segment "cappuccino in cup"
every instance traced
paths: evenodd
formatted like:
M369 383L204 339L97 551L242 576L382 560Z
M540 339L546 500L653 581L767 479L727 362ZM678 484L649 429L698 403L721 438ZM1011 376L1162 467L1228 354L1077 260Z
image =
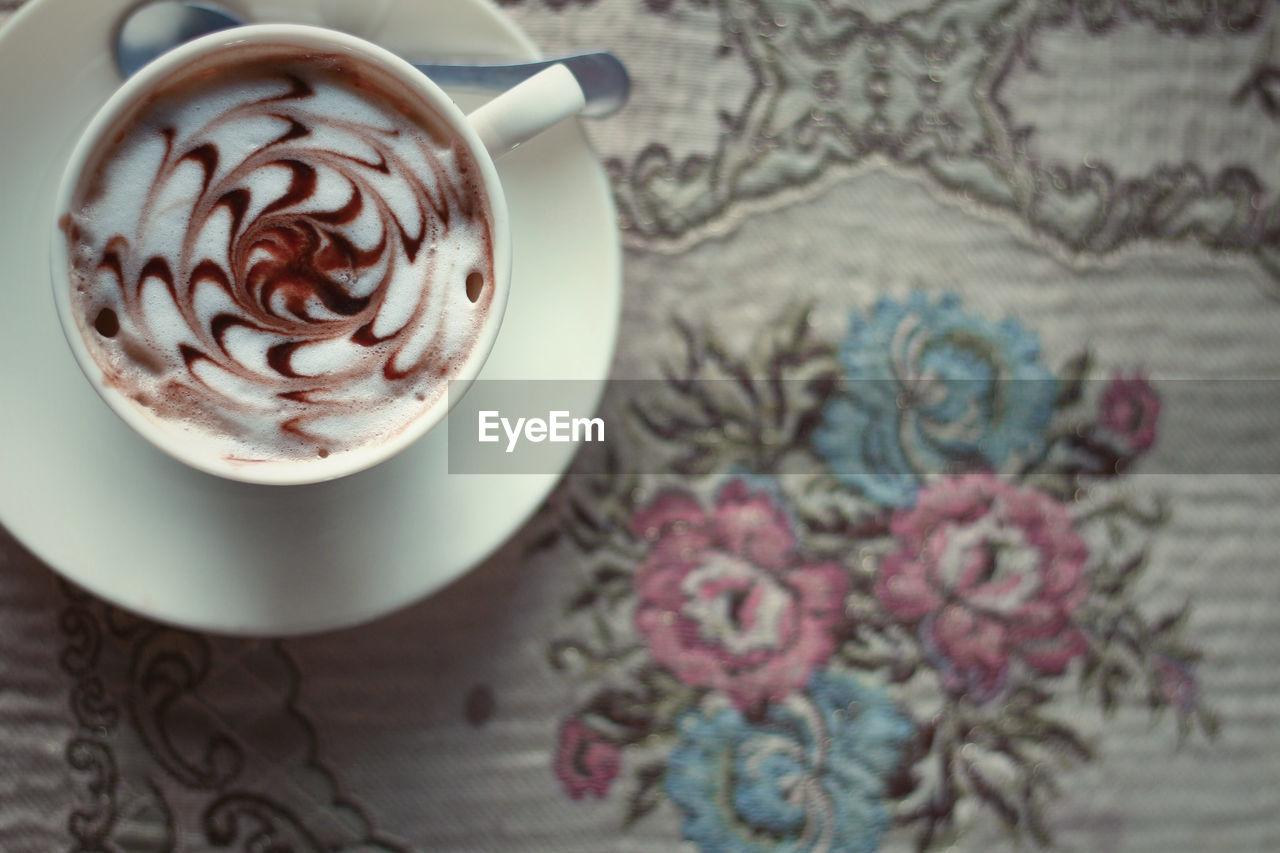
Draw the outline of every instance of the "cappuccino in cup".
M169 74L124 112L85 159L59 224L64 234L70 318L105 387L125 399L164 429L198 439L203 453L240 466L331 458L392 442L443 402L447 385L476 355L483 360L505 300L492 191L477 159L476 146L402 78L358 53L268 42L206 53Z

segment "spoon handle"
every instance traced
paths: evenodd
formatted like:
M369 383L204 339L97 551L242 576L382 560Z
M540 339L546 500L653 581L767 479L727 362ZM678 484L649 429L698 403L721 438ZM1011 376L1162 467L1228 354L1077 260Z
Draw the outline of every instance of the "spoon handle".
M630 86L629 75L620 60L612 54L604 52L590 52L570 56L536 61L480 65L476 64L414 63L416 67L437 83L445 87L472 88L486 91L507 90L551 65L563 64L574 74L585 96L586 106L581 110L581 115L599 118L615 113L626 101Z

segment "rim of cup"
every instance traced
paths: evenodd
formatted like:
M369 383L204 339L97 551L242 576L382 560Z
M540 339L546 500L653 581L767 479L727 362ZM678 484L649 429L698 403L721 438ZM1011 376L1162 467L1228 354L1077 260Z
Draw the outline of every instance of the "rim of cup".
M97 111L79 137L62 175L56 199L51 265L55 303L63 333L82 372L106 404L138 434L170 456L195 469L227 479L263 485L300 485L329 481L362 471L396 456L441 423L480 372L496 340L508 300L511 272L510 216L494 161L460 107L433 81L402 58L376 44L342 32L299 24L255 24L213 33L174 48L128 78ZM449 380L447 390L403 428L387 438L326 456L258 461L229 460L197 431L186 431L176 422L163 419L104 382L104 373L84 341L71 300L69 252L61 221L69 211L86 166L109 135L127 121L150 93L182 72L189 63L218 53L271 45L346 54L384 71L420 99L464 142L478 169L492 218L493 294L488 313L466 360Z

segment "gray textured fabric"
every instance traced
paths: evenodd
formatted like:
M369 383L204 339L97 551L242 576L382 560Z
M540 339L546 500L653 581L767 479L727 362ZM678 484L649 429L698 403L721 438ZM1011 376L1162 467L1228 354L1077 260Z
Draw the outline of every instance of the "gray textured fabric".
M125 615L63 584L4 533L0 544L0 849L21 850L271 850L770 851L866 850L1265 851L1280 849L1280 473L1183 474L1186 459L1271 457L1277 396L1231 401L1238 428L1226 449L1223 411L1180 406L1176 381L1280 379L1279 229L1280 7L1260 2L767 0L507 0L501 4L547 53L602 46L619 52L635 77L634 101L621 115L586 127L613 181L626 253L623 321L613 378L717 375L713 351L757 369L782 352L788 375L847 376L887 305L927 328L952 321L1007 356L1032 337L1039 349L1016 356L1067 383L1076 356L1088 352L1079 435L1104 427L1112 377L1149 379L1162 398L1154 444L1132 431L1128 460L1080 486L1057 467L1017 480L928 477L902 502L880 481L836 482L830 452L799 427L782 435L783 461L747 464L726 407L715 411L716 442L687 426L626 445L617 478L568 477L539 516L484 564L434 597L367 626L286 641L233 640L185 633ZM911 576L909 527L950 482L955 506L990 488L1008 505L1073 521L1036 541L1085 573L1070 582L1041 575L1007 621L977 607L970 581L957 581L940 607L1001 638L981 661L977 641L915 614L925 583L895 594L886 578ZM693 610L676 611L665 596L696 595L697 573L662 556L662 542L681 544L759 601L775 593L813 633L787 648L752 639L772 663L752 664ZM675 383L666 397L635 401L615 388L603 406L610 423L677 410ZM726 534L749 504L761 545L785 553L779 565ZM1110 697L1088 671L1121 659L1134 675ZM1104 573L1140 553L1143 574L1103 597ZM1029 599L1064 620L1048 632L1015 621ZM838 715L822 716L837 684L858 684ZM740 752L764 731L772 738L755 766ZM693 447L706 466L679 473L675 462ZM1089 527L1098 506L1114 508L1113 527ZM1022 766L992 745L1004 737L1028 758ZM805 304L801 344L783 339ZM1018 695L1045 694L1024 719ZM831 402L813 410L824 424L838 423ZM822 518L848 519L851 527L822 532ZM659 508L685 525L677 531L654 519ZM726 782L717 760L744 774Z

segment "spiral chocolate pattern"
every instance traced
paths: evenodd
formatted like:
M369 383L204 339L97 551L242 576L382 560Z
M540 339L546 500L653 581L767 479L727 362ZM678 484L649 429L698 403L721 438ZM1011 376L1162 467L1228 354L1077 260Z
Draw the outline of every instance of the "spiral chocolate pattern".
M66 225L81 332L111 384L160 416L226 439L228 457L246 459L326 454L382 440L400 431L444 392L445 383L468 356L487 317L493 291L492 219L475 162L438 119L409 106L347 57L264 55L228 73L190 73L152 98L88 171Z

